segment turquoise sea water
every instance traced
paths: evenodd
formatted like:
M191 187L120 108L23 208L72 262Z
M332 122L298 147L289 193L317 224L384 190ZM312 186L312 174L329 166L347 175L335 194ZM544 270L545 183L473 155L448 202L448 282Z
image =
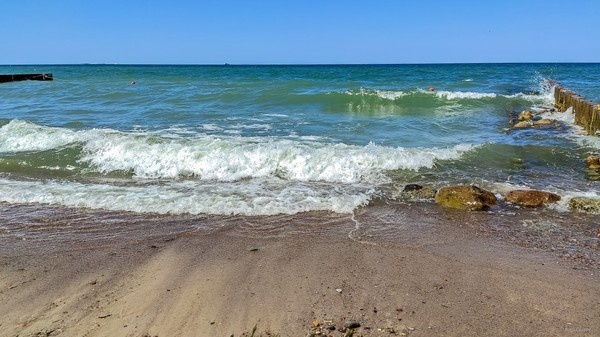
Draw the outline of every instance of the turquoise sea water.
M0 74L53 72L55 81L0 83L0 201L9 204L38 204L97 209L180 214L233 214L256 215L290 214L320 210L349 213L376 198L389 199L390 185L399 188L411 182L436 188L450 184L476 184L500 195L513 188L537 188L559 193L564 199L556 208L564 210L570 197L581 195L598 197L599 181L585 169L584 157L600 153L599 139L582 135L580 129L572 124L572 115L545 113L545 117L559 120L560 127L515 130L508 121L523 109L538 111L553 104L552 79L594 101L600 101L600 64L453 64L447 65L183 66L74 65L0 66Z

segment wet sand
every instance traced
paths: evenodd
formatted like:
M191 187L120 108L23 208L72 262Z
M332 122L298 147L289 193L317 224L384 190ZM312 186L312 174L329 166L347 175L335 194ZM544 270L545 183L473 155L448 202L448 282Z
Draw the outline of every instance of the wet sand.
M370 206L351 215L317 213L272 217L219 217L154 216L29 206L0 206L0 336L239 336L255 327L264 335L306 336L315 331L328 331L325 335L344 336L343 332L324 330L330 324L340 329L347 320L360 323L353 336L600 336L600 275L597 216L571 216L527 210L484 212L445 211L431 205Z

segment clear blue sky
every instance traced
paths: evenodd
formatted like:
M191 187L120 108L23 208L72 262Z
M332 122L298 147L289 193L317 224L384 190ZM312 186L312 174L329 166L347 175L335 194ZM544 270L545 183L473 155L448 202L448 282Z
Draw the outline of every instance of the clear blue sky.
M231 0L1 0L0 5L0 64L113 63L146 64L223 64L402 63L507 62L600 62L600 0L476 0L468 1L416 0L408 1L268 0L243 1Z

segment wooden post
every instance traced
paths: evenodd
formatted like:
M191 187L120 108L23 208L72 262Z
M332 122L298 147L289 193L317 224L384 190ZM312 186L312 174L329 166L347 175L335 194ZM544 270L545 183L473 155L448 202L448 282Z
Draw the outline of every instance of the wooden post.
M554 90L555 105L558 110L562 112L566 111L571 106L575 115L575 123L583 127L589 135L598 135L597 132L600 132L600 104L595 103L580 96L574 92L557 85Z

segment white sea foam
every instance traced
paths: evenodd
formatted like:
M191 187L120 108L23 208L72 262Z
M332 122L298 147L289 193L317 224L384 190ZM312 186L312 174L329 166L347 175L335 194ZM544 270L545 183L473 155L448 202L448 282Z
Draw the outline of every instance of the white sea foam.
M496 98L498 94L492 93L469 92L453 91L439 91L434 93L436 97L450 100L461 99L473 99L492 98Z
M539 94L532 94L518 93L507 95L495 93L460 91L451 91L445 90L435 91L431 91L423 89L419 89L410 91L392 90L373 90L361 88L359 91L346 91L345 94L356 96L375 96L387 100L393 101L403 97L420 94L424 94L431 95L439 99L452 100L470 100L491 99L499 97L510 98L518 98L532 101L533 102L545 104L551 104L554 99L551 91L545 91Z
M30 123L14 121L2 127L2 151L37 151L63 147L76 142L82 149L80 162L87 164L88 169L103 174L115 172L129 172L135 179L126 181L126 186L111 183L58 181L47 180L43 182L8 180L0 181L0 201L15 203L39 203L142 212L232 214L272 214L322 210L346 213L367 202L378 185L389 182L388 170L416 170L433 167L438 161L457 159L476 146L460 145L448 148L395 148L372 144L364 146L321 142L304 139L283 139L264 137L219 137L196 133L174 136L170 133L136 131L130 133L104 129L73 132L67 129L40 126ZM19 137L26 137L28 141L13 145Z
M472 149L471 145L460 145L448 149L440 148L422 149L392 148L375 145L359 146L263 138L244 138L240 137L222 138L207 136L201 136L183 141L175 140L149 140L143 137L133 137L126 134L111 134L106 137L92 139L85 144L86 156L81 160L90 164L102 173L117 171L129 171L139 178L175 178L183 176L193 176L204 180L233 181L249 178L275 176L294 181L316 181L349 183L365 181L374 182L381 180L386 170L402 169L417 170L434 165L436 160L456 159L463 153Z
M0 201L12 203L37 203L72 207L167 214L233 214L256 215L294 214L299 212L325 210L341 213L351 213L353 209L367 203L373 191L368 187L337 185L309 185L301 183L276 182L259 179L241 182L227 183L216 183L192 181L173 181L166 183L137 186L117 186L109 184L84 184L73 182L48 181L42 184L29 181L20 181L0 179Z
M379 90L376 90L375 93L378 97L389 100L395 100L401 97L402 97L406 96L410 94L403 91L380 90Z
M546 112L540 115L542 117L548 119L552 119L560 121L564 123L570 127L570 132L560 136L565 137L583 146L590 147L600 151L600 139L596 136L591 136L587 135L585 129L579 125L575 124L575 115L573 112L573 108L569 107L565 112Z
M561 195L561 200L554 204L549 205L549 208L556 210L560 212L570 212L569 203L573 198L577 197L581 197L600 200L600 194L596 191L589 191L585 192L581 191L565 191L558 194Z
M398 169L413 170L433 167L438 160L458 159L462 154L473 149L473 145L464 144L448 148L394 148L371 144L364 146L320 142L298 139L281 139L266 137L238 137L195 134L185 137L168 133L138 131L129 133L106 129L97 129L77 132L66 129L40 126L26 122L13 121L0 129L1 135L0 151L36 151L62 147L77 142L82 148L81 162L87 164L91 169L104 174L112 172L130 172L137 179L175 179L186 177L203 180L230 181L263 177L277 177L292 181L314 181L348 183L366 182L371 183L385 182L385 171Z
M357 91L353 91L349 90L344 93L346 94L356 96L375 96L384 99L389 100L393 100L416 93L417 91L410 92L391 90L370 90L362 88Z
M81 132L72 131L67 129L51 127L40 126L29 122L17 120L13 120L0 128L0 152L14 152L41 151L61 147L77 141L81 139Z

